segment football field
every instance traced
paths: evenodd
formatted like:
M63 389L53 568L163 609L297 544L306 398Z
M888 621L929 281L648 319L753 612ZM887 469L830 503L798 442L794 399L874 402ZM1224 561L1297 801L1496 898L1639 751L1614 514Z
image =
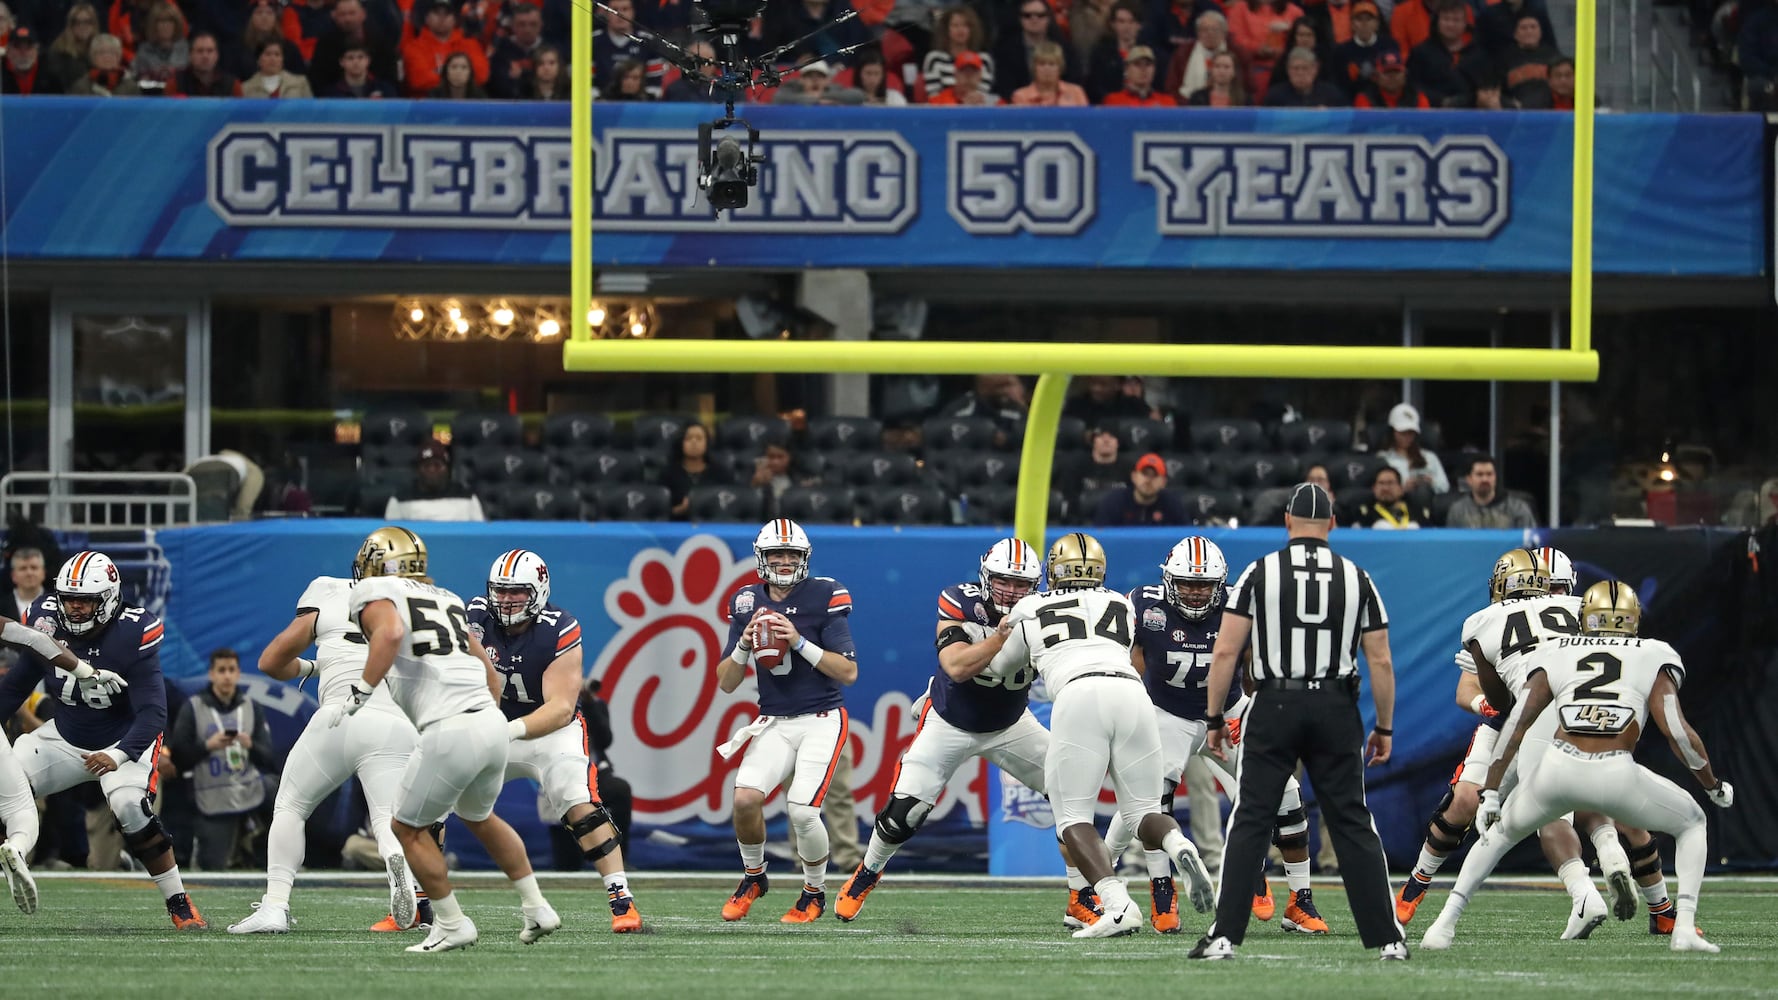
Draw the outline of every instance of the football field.
M532 947L518 943L519 914L513 892L482 878L461 889L465 909L482 931L475 948L441 955L410 955L401 950L420 936L371 934L365 929L386 912L386 894L377 881L298 884L290 935L239 937L224 932L260 896L258 884L189 882L194 898L214 928L208 934L175 934L152 885L145 881L44 877L40 913L0 912L0 982L7 997L177 997L188 1000L276 997L586 996L669 997L788 995L885 997L1164 996L1181 989L1290 997L1549 996L1555 990L1590 996L1680 995L1745 997L1778 992L1778 958L1765 914L1776 888L1767 881L1714 880L1706 885L1699 921L1722 955L1675 955L1646 931L1646 916L1602 927L1589 942L1560 942L1567 898L1555 886L1498 883L1478 896L1448 953L1414 950L1411 962L1385 964L1359 945L1338 883L1317 882L1317 904L1335 932L1325 939L1286 935L1273 922L1253 925L1238 961L1200 964L1185 958L1205 920L1187 912L1182 935L1074 942L1060 927L1063 890L884 882L854 924L827 917L814 926L783 926L777 919L794 899L797 879L787 874L744 922L724 925L717 913L734 880L638 878L634 883L648 926L647 934L610 935L603 892L595 880L543 877L545 892L565 920L562 931ZM1410 931L1411 947L1437 910L1423 908ZM1445 893L1435 888L1427 905L1437 908Z

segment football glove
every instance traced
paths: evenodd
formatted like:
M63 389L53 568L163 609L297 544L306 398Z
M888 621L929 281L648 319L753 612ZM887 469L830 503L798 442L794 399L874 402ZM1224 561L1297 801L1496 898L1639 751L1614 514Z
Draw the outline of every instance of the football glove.
M1497 789L1486 789L1482 793L1476 816L1475 825L1480 829L1485 831L1494 826L1500 820L1502 809L1502 799L1500 793Z
M350 682L344 709L345 715L354 715L370 699L374 692L374 688L362 678Z
M1727 781L1720 781L1715 788L1707 790L1707 796L1717 807L1726 808L1731 807L1734 797L1734 789Z
M102 669L95 669L91 675L76 681L83 695L97 694L111 697L120 694L128 685L127 680L113 671Z

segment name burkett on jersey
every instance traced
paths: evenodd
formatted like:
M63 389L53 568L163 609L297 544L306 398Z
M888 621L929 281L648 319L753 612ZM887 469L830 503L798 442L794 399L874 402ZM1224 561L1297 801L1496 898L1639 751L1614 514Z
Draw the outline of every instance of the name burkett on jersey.
M1586 636L1565 636L1557 637L1557 648L1564 648L1572 646L1594 646L1641 647L1645 641L1641 638L1634 637Z

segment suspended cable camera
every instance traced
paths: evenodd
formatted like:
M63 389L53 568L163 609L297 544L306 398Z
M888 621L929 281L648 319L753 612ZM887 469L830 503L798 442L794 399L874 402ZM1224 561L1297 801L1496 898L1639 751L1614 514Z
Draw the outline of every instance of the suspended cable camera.
M817 60L810 57L790 68L779 67L778 60L816 36L858 17L853 9L809 33L756 57L747 57L740 48L753 20L763 13L767 0L693 0L694 8L702 12L705 23L693 30L696 35L709 38L717 57L713 60L693 53L626 18L603 3L595 3L595 15L609 29L613 22L631 24L628 33L689 77L699 77L707 66L717 70L709 85L723 94L725 109L723 117L699 125L699 184L715 214L746 207L751 189L757 186L765 156L759 149L760 132L735 114L735 102L756 88L777 88L785 78ZM850 54L870 41L836 50L834 56ZM737 136L722 133L745 130L745 147Z

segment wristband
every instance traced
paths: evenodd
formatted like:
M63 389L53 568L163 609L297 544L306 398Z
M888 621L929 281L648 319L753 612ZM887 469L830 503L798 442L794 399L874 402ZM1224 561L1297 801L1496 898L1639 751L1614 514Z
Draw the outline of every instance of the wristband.
M1374 734L1386 737L1392 737L1393 733L1392 729L1385 728L1378 726L1373 726L1373 732Z
M1479 715L1483 713L1484 706L1488 704L1487 699L1485 694L1477 694L1470 703L1470 710L1475 714Z
M523 739L527 736L526 721L522 718L510 720L508 727L509 738L514 740Z
M315 676L317 668L317 663L315 660L298 657L295 662L299 665L296 678L299 681Z
M1223 729L1225 724L1223 714L1207 715L1204 720L1207 730L1219 730Z
M818 665L825 652L822 648L811 642L805 637L799 636L799 643L792 649L813 666Z

